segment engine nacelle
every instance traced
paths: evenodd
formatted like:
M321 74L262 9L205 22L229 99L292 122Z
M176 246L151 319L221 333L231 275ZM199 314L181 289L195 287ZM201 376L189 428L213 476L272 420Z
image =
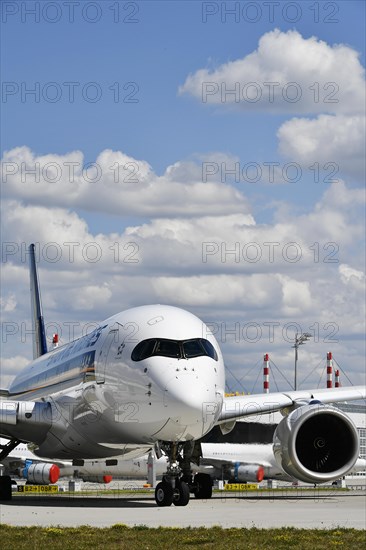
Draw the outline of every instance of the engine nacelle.
M307 483L322 483L341 478L351 470L359 456L359 440L357 430L351 419L343 412L335 407L323 405L318 402L302 406L295 410L282 420L275 431L273 447L275 458L280 467L290 476Z
M29 482L35 484L39 484L46 485L55 483L59 480L60 472L59 468L56 464L44 463L35 463L37 464L32 464L28 467L24 468L22 472L22 476Z
M264 477L264 469L262 466L253 464L249 465L248 464L244 464L237 462L239 463L235 463L234 467L229 469L229 474L230 478L238 482L261 482Z
M104 483L106 484L111 482L113 478L111 475L96 475L92 476L81 476L82 481L86 482L95 483Z

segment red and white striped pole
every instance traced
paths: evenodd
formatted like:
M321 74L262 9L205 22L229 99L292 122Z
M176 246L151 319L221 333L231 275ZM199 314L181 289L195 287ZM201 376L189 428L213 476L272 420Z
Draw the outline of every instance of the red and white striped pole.
M269 357L268 353L264 355L263 375L263 392L265 393L269 393Z
M335 387L340 387L340 372L338 368L335 372Z
M332 354L333 353L329 352L327 354L327 388L332 388L332 375L333 367Z

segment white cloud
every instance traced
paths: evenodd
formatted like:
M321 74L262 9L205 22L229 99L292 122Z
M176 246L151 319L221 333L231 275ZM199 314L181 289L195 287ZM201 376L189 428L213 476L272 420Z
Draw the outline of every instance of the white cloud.
M13 200L3 202L3 221L5 228L5 241L14 242L23 242L28 238L47 243L52 243L82 241L90 241L91 237L86 222L79 217L77 213L61 208L29 205ZM8 244L9 255L12 247ZM51 258L51 246L49 252Z
M129 157L119 151L104 150L97 158L95 162L83 169L84 161L82 153L78 151L63 155L51 155L37 156L27 147L19 147L5 152L2 161L3 187L3 197L26 201L30 204L66 208L79 208L89 211L128 216L140 215L153 217L170 216L200 216L203 210L208 215L219 215L223 213L235 213L249 210L247 202L243 194L234 188L219 181L204 181L202 174L202 164L206 159L178 163L167 167L165 174L157 176L146 162ZM210 160L213 155L207 155Z
M300 236L307 247L316 242L321 246L329 244L329 248L322 250L318 261L330 264L335 260L339 261L340 254L344 260L347 254L355 261L354 246L359 246L363 252L363 241L365 229L365 219L364 215L366 198L364 189L352 188L346 185L341 179L339 182L331 184L315 205L313 210L306 214L297 216L287 210L283 212L280 208L276 216L277 225L288 227L287 235L293 234L294 240L301 243ZM316 250L314 248L307 250L312 256L313 261L316 261L317 255ZM331 243L333 243L337 252L333 257Z
M0 303L2 311L6 313L14 311L17 305L17 302L14 294L11 294L3 298L0 298Z
M315 119L294 118L282 124L277 133L279 141L279 150L286 158L295 159L303 166L311 167L316 163L325 169L329 178L339 179L339 173L349 175L364 181L365 171L365 165L364 154L366 142L365 137L365 116L321 115Z
M281 292L281 286L273 277L266 275L244 276L214 275L212 276L174 277L158 277L153 282L153 286L158 298L167 300L186 306L210 306L214 305L219 306L231 306L247 308L260 307L265 304L275 306L277 301L276 297Z
M359 54L349 46L341 44L331 46L315 37L305 38L295 30L284 32L277 29L264 34L259 41L258 49L242 58L222 65L213 70L201 69L188 76L184 84L179 88L180 94L187 93L207 103L224 105L242 110L284 113L317 113L321 112L350 114L364 111L365 106L364 83L364 70L359 60Z
M299 216L294 213L278 211L275 223L256 224L252 214L248 213L213 216L204 215L180 218L156 218L142 224L123 228L121 233L93 234L85 221L77 213L60 208L50 208L23 204L16 201L4 201L3 210L4 233L3 258L7 263L3 273L4 281L10 282L20 277L19 282L24 281L25 275L15 267L22 263L26 268L28 259L27 244L32 241L38 243L36 249L41 268L44 264L51 273L58 269L58 278L64 278L62 271L71 272L77 269L83 273L78 279L83 286L91 284L95 272L128 275L134 270L140 274L153 274L157 276L174 276L178 271L185 274L258 273L308 274L316 267L318 271L325 270L335 261L351 261L355 247L363 235L364 229L363 217L364 193L361 189L351 189L341 182L330 186L321 199L309 213ZM65 279L65 286L70 285L70 280Z
M76 210L50 204L39 204L39 195L31 200L18 196L19 190L14 187L14 196L10 195L3 203L4 244L5 262L2 270L6 323L10 323L4 350L6 357L31 354L27 260L26 244L32 239L38 243L40 275L46 322L59 324L62 330L62 342L68 342L68 329L75 321L78 332L89 321L96 322L124 309L146 303L168 303L186 308L223 330L240 327L239 341L234 348L222 334L220 343L227 358L233 360L235 368L241 368L245 356L256 360L253 345L259 357L269 345L276 346L276 352L286 364L286 354L290 345L285 328L287 323L298 323L303 331L319 331L316 351L328 347L329 335L336 333L342 353L339 360L347 358L347 338L352 338L353 353L360 358L364 328L362 261L362 240L364 233L364 190L350 188L343 181L329 186L312 210L300 217L288 210L285 215L279 210L275 221L258 225L243 196L244 209L238 205L238 211L230 212L221 203L218 194L212 196L212 210L217 209L221 215L208 214L205 208L191 216L188 198L184 215L157 216L121 229L120 233L95 233ZM167 181L190 180L197 166L178 163L167 171ZM260 342L241 329L249 322L259 328ZM275 323L276 338L273 343L269 341L269 325ZM336 264L327 262L331 252L335 253ZM234 189L227 184L228 196L234 196ZM51 259L59 249L61 256L56 262ZM211 246L205 257L203 253L205 244ZM100 257L93 261L93 253L100 251ZM330 243L336 244L338 248L323 248ZM292 261L298 251L302 252L297 261ZM362 373L357 373L356 381L362 381ZM252 261L257 250L261 257ZM14 327L18 328L15 335L10 334ZM6 381L11 375L6 371Z
M352 289L356 290L362 293L365 292L366 286L365 288L365 283L366 279L364 273L345 264L341 264L339 267L340 279L345 285L349 285Z
M282 284L283 302L283 312L285 315L292 316L299 318L309 311L313 305L310 289L310 284L306 281L293 280L287 276L280 275L279 278Z
M14 355L13 357L1 359L1 366L0 370L1 378L1 388L7 388L16 374L20 373L25 366L29 363L29 358L24 357L19 355Z
M112 293L106 282L102 285L89 285L76 289L71 289L66 299L66 304L72 305L72 306L75 311L79 310L88 311L106 306L112 296Z
M283 123L278 131L279 150L282 155L308 169L316 163L328 178L336 179L347 176L355 177L363 182L365 175L364 151L365 147L365 72L359 60L359 54L349 46L342 44L329 45L315 37L305 38L297 31L282 32L277 29L264 34L260 39L257 50L240 59L223 64L212 71L203 68L188 76L179 93L188 93L205 103L242 111L293 114L314 114L316 118L294 118ZM284 182L282 178L275 174L274 181Z

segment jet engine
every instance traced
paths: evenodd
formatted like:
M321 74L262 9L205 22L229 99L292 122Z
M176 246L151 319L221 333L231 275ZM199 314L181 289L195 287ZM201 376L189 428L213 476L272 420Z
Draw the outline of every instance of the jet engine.
M341 478L351 470L359 456L359 440L357 430L351 419L342 411L332 406L324 405L317 401L315 401L296 409L283 419L277 427L274 436L273 450L277 463L290 476L307 483L322 483Z
M46 485L55 483L59 480L60 472L59 468L56 464L46 463L33 463L28 465L23 469L21 471L21 476L25 478L29 483Z
M228 470L229 478L238 482L261 482L264 477L264 469L262 466L253 464L244 464L237 462L234 466Z

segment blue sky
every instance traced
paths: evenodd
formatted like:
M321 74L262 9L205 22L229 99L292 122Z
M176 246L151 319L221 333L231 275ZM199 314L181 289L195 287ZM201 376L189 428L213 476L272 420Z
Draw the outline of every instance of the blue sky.
M358 1L336 2L269 2L275 16L271 17L267 2L79 2L74 5L74 21L67 2L2 2L2 124L1 145L5 162L19 162L32 155L32 163L45 156L64 164L77 150L83 154L82 163L94 163L104 150L120 152L148 172L146 186L167 185L150 198L144 186L137 197L128 199L123 188L113 200L114 188L84 190L86 195L73 197L70 182L62 180L36 188L9 176L3 187L5 218L2 242L46 241L53 230L42 210L62 209L62 227L72 227L74 238L115 242L115 233L122 242L132 234L142 251L156 249L154 256L144 255L127 286L138 301L147 278L151 284L144 298L150 303L164 298L211 320L217 317L231 323L242 317L235 305L239 297L216 302L213 288L230 284L221 277L270 277L262 284L269 288L276 279L284 301L291 302L292 293L301 296L299 308L274 302L270 318L307 319L304 326L325 325L324 310L331 310L329 323L347 317L341 354L347 360L346 338L359 342L352 352L361 362L364 356L362 313L346 310L361 300L364 271L363 206L364 169L361 153L364 149L363 88L365 2ZM253 223L282 248L292 241L298 242L312 260L314 242L319 242L322 265L304 266L286 261L274 267L269 260L260 264L222 262L218 265L202 264L202 242L225 242L228 246L252 237ZM251 74L265 97L267 79L281 81L281 88L294 81L303 94L299 103L282 102L238 103L217 94L204 103L200 91L207 81L229 86L238 81L241 93ZM92 311L71 305L72 312L62 311L63 316L101 319L111 313L117 296L111 284L104 296L111 272L102 262L89 271L90 285L102 292ZM4 286L5 322L19 322L27 308L14 301L22 282L5 273ZM275 182L268 182L265 176L254 183L223 176L222 161L228 170L253 164L265 174L269 163L278 163ZM208 180L214 189L189 187L202 178L203 162L212 162L221 169ZM297 182L283 182L283 168L293 162L302 172ZM227 350L234 369L241 368L242 343ZM19 348L9 339L3 353L11 366ZM191 298L197 279L201 294L209 276L206 302ZM291 369L292 360L283 340L278 343L285 367ZM338 246L337 266L326 261L330 242ZM337 305L321 290L328 279L334 284ZM178 257L171 260L161 250L197 259L182 266ZM263 306L250 305L251 319L263 317ZM20 257L12 256L4 264L26 269ZM199 220L207 215L217 219L217 223L201 221L207 232L198 230ZM182 297L174 294L175 280L182 278ZM315 82L319 82L320 101L314 102ZM319 181L315 178L314 162L320 166ZM359 383L364 375L359 366L355 378ZM24 92L36 87L40 98ZM225 11L238 7L237 15L225 15ZM246 311L246 298L240 294L239 302ZM323 101L333 91L334 104ZM52 271L56 267L49 261L44 270ZM328 182L336 165L335 183ZM52 292L52 281L46 280L47 292ZM236 73L236 60L245 60ZM174 178L165 172L174 165ZM61 264L65 272L76 266ZM324 352L319 347L313 352L318 357ZM30 11L39 9L39 21ZM103 203L106 194L112 194L107 205ZM27 351L24 346L20 354L27 359ZM157 221L164 218L169 229ZM263 291L249 286L250 292ZM37 210L28 220L32 208Z
M3 98L3 150L25 144L38 154L69 152L76 149L84 151L85 161L94 161L99 152L106 148L121 150L134 157L147 160L159 175L168 165L197 153L203 154L220 151L238 156L242 163L278 160L276 131L287 114L239 113L203 105L190 97L177 95L188 74L202 67L212 67L243 57L256 49L261 35L277 27L284 32L296 28L305 39L314 35L331 45L341 42L349 45L364 56L364 2L302 2L292 9L287 1L272 7L274 16L270 16L269 6L260 2L257 13L243 1L236 17L228 13L224 23L225 9L220 3L182 2L163 2L117 3L119 9L110 1L95 3L83 2L90 7L83 13L81 5L74 8L74 22L70 22L71 8L59 1L59 11L51 7L42 12L45 2L11 2L3 15L3 82L17 82L20 91ZM295 187L273 191L276 197L288 196L306 205L322 188L318 186ZM27 90L40 83L40 102L36 103L31 93L22 101L20 88L22 81ZM94 81L103 95L94 103L83 97L83 89L93 99L95 88L86 86ZM62 95L58 101L52 102L42 96L54 98L55 89L46 85L54 81ZM63 82L75 82L75 102L70 102L70 86ZM38 23L32 13L36 4L40 6ZM228 11L235 6L234 2L223 3ZM134 103L124 103L132 91ZM117 86L121 92L119 102L115 102ZM130 82L135 83L123 91L123 86ZM218 13L210 15L208 11L217 9ZM207 23L202 23L207 11ZM256 18L259 22L248 22Z

